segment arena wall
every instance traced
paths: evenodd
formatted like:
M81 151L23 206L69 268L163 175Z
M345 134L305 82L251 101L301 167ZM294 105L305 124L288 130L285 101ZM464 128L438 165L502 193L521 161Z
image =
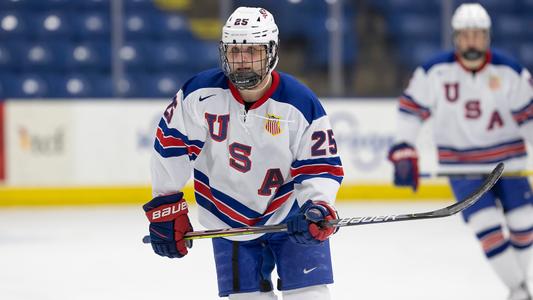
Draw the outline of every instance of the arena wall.
M3 120L4 146L0 152L0 167L3 152L5 159L5 175L0 170L4 183L0 190L0 205L36 205L141 203L150 199L149 156L153 145L155 128L162 112L167 104L166 100L105 101L88 99L84 100L41 101L17 100L3 102ZM382 199L422 199L451 198L451 193L444 179L424 179L420 189L416 194L407 188L392 187L392 166L386 159L387 150L394 141L396 106L394 99L372 99L329 99L323 103L330 117L345 170L345 179L337 197L339 201ZM417 143L421 158L421 171L436 171L435 155L429 126L425 126ZM193 199L192 190L189 185L185 190L189 199Z

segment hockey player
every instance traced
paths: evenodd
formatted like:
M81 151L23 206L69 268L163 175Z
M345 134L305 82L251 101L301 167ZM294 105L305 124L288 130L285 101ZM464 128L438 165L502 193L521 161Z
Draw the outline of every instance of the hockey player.
M213 69L198 74L184 84L165 111L158 125L152 160L152 173L153 199L143 207L150 222L149 230L153 249L158 255L176 258L186 255L192 244L184 239L184 234L193 230L189 220L187 205L181 191L192 173L200 223L208 229L287 223L288 233L282 233L212 239L218 282L219 296L234 299L278 299L272 290L271 273L276 264L279 279L276 285L285 299L330 299L327 285L333 282L329 244L328 238L336 231L331 227L324 226L322 221L337 218L333 203L343 177L343 170L328 117L316 96L306 87L289 75L274 71L278 60L278 29L271 14L263 8L239 7L229 18L223 28L220 46L221 69Z
M458 172L490 167L499 162L505 162L507 170L518 170L526 166L526 151L525 140L533 144L533 81L529 72L514 61L490 49L490 17L480 3L461 4L454 13L451 24L454 32L455 51L444 53L416 69L409 85L399 100L399 119L396 143L390 150L389 158L394 165L394 184L402 186L410 186L416 191L418 184L418 156L414 146L421 124L431 116L433 120L433 136L438 149L438 157L441 168ZM500 180L492 190L471 207L463 211L464 218L475 233L485 254L493 268L510 291L509 299L516 300L532 299L526 284L533 234L533 213L531 189L527 177L507 177ZM463 199L480 184L483 178L453 177L449 180L456 199Z

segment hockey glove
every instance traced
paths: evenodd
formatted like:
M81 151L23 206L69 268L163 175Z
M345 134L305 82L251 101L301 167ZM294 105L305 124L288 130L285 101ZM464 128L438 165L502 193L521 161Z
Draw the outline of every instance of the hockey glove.
M309 200L300 208L299 212L288 220L287 225L289 237L292 241L299 244L310 245L318 244L324 241L338 230L326 222L338 218L337 212L331 205L324 201L315 201Z
M414 192L417 190L419 183L418 156L415 148L410 145L406 143L400 143L392 147L389 152L388 158L394 165L394 184L397 186L411 186Z
M171 258L177 258L182 257L188 253L187 248L192 248L192 240L184 240L184 234L193 230L192 226L188 217L188 207L186 201L182 198L184 193L180 193L164 196L157 197L152 200L143 206L145 212L147 217L150 222L149 229L152 247L155 253L161 256L165 256Z

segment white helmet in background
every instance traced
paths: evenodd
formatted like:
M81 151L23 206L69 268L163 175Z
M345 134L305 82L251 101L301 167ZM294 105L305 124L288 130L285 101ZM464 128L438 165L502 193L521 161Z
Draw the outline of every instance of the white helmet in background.
M266 9L257 7L238 7L231 15L223 27L222 32L222 36L219 48L222 68L225 74L236 87L243 89L253 88L258 84L276 67L278 60L278 47L279 43L278 32L278 28L271 13L269 13ZM264 45L266 50L265 62L261 61L262 66L260 74L252 70L240 71L231 68L226 54L227 48L230 44Z
M481 59L486 55L490 41L490 36L491 20L486 10L478 3L463 3L455 11L452 17L451 23L454 34L457 37L460 32L469 29L486 31L486 44L483 48L471 46L465 49L459 49L458 41L454 39L456 48L462 58L469 61L477 61Z
M485 9L478 3L464 3L459 6L455 11L452 18L452 27L454 31L466 29L481 29L490 30L491 25L491 21L490 17Z

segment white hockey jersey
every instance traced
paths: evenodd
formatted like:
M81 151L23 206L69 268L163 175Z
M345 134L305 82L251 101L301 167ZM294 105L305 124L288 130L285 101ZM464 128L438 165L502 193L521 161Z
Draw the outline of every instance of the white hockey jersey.
M213 69L201 73L189 80L176 95L161 119L157 130L152 159L152 175L153 197L180 192L193 172L196 203L199 208L199 222L208 229L236 227L282 223L291 211L297 210L307 199L328 201L333 204L343 176L343 171L330 122L320 102L310 90L288 75L274 71L272 86L246 113L244 102L237 90L219 69ZM240 236L231 239L244 240L258 236Z
M409 85L399 100L399 122L397 132L397 142L406 142L414 145L422 122L432 116L433 122L433 136L438 149L438 160L442 169L467 168L477 170L489 168L494 164L501 161L505 162L507 171L523 169L526 163L526 146L523 139L533 142L533 102L533 81L529 72L512 60L494 51L487 52L487 62L476 72L469 71L461 65L454 53L450 51L436 57L427 63L416 69Z

